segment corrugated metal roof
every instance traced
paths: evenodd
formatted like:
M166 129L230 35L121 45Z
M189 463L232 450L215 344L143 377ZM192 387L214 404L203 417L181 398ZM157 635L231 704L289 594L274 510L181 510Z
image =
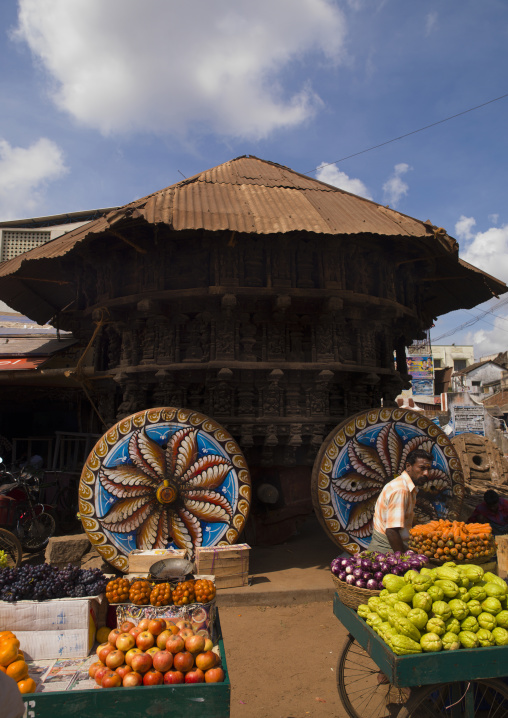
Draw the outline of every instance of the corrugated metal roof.
M228 230L241 233L274 234L299 231L335 235L370 234L388 236L434 237L431 225L319 181L297 173L288 168L250 156L237 158L114 210L99 219L95 220L3 264L0 268L0 276L6 276L17 271L23 261L63 256L89 235L104 232L127 218L142 218L153 224L164 223L176 230L202 230L215 231Z

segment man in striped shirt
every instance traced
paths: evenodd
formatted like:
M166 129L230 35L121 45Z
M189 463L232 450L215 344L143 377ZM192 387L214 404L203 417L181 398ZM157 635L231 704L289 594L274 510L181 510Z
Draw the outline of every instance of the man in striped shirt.
M408 455L405 470L401 475L388 482L382 490L376 502L373 525L373 533L369 550L385 553L391 551L404 551L407 546L409 531L413 524L414 512L418 490L418 486L422 485L428 480L428 476L432 463L432 454L417 448Z

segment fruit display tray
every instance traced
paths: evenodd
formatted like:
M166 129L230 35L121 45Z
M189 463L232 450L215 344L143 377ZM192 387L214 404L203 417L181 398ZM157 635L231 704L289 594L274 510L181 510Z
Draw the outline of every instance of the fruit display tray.
M508 661L508 646L498 646L425 653L401 656L396 655L382 639L352 610L343 604L336 593L333 608L334 614L365 651L369 654L378 667L388 678L391 683L400 687L419 686L460 681L470 681L489 678L501 678L506 676Z
M72 718L79 716L92 716L96 718L124 718L129 715L138 718L203 718L230 718L230 698L231 688L223 642L221 638L218 643L226 679L221 683L207 683L152 686L146 686L131 688L117 688L63 691L23 695L26 710L25 715L30 718Z

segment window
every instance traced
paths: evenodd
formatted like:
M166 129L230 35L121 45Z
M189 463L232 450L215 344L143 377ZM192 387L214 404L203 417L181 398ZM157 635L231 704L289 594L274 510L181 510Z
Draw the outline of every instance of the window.
M472 381L472 385L473 387L477 387L481 386L481 381Z
M442 359L434 358L434 367L435 369L439 369L442 368Z
M2 236L0 258L1 262L5 261L30 250L45 243L51 239L51 231L32 231L10 230L2 230Z
M467 364L467 360L465 359L455 359L454 362L454 370L455 372L460 371L466 368Z

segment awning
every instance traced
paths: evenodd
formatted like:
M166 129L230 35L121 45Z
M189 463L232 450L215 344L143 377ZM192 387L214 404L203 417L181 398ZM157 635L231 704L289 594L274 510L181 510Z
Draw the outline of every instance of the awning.
M18 357L14 358L0 358L0 371L5 371L24 370L35 369L42 364L47 361L47 357L33 358Z

